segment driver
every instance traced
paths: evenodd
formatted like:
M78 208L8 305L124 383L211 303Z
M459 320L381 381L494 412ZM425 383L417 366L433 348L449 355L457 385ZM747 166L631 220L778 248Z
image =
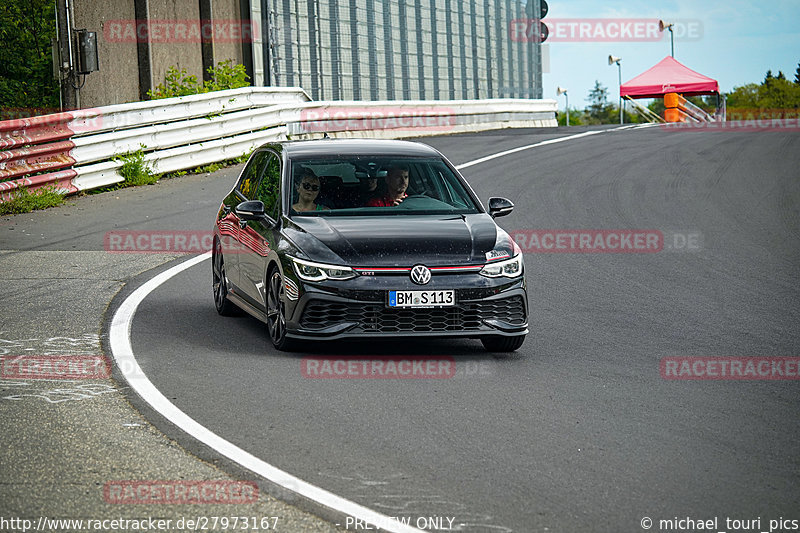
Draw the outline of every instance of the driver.
M387 187L387 193L382 197L377 197L373 198L367 202L367 207L386 207L399 205L407 196L406 191L409 184L409 171L408 167L400 165L396 165L389 168L385 180Z

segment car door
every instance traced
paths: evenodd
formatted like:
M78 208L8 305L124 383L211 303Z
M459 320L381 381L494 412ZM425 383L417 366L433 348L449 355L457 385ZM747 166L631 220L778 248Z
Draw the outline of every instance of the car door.
M239 240L242 246L242 251L239 255L239 265L241 288L245 297L251 304L261 308L265 307L265 279L267 258L277 236L277 224L280 220L281 206L280 198L281 158L274 152L267 149L262 166L263 170L250 200L259 200L264 202L266 219L242 221Z
M252 196L256 190L258 179L263 172L267 154L262 150L252 155L233 190L223 202L223 217L218 221L218 225L224 257L226 274L230 288L237 294L241 293L240 269L239 258L243 247L240 241L242 221L236 213L236 206Z

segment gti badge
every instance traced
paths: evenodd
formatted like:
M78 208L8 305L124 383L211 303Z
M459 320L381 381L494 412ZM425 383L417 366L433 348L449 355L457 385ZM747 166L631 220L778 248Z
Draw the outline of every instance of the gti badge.
M420 285L424 285L428 283L431 279L431 272L426 266L422 265L416 265L411 269L410 278L414 283Z

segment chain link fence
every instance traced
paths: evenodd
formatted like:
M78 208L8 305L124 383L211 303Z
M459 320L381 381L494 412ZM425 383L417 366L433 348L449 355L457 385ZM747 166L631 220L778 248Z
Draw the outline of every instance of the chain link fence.
M316 100L444 100L502 98L542 98L541 44L533 42L515 42L510 39L509 25L512 20L526 17L526 0L270 0L267 7L269 56L267 62L271 84L278 86L301 86ZM540 0L528 0L538 8Z

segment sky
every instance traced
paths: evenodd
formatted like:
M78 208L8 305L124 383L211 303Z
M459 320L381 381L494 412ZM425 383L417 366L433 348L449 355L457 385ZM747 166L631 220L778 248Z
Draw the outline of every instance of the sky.
M569 22L573 19L661 19L667 21L682 21L680 31L692 32L680 38L676 31L674 42L676 59L691 69L717 80L723 93L752 82L761 83L768 68L776 75L781 69L789 80L793 80L800 58L800 0L766 0L749 2L737 0L548 0L549 12L545 20ZM609 54L621 57L623 83L640 74L670 54L669 32L663 32L663 41L629 42L568 42L549 37L549 72L543 72L544 98L557 99L560 110L565 107L565 97L556 95L556 88L560 86L568 90L570 108L583 109L588 103L586 99L596 80L609 89L609 100L615 102L619 96L617 65L608 66Z

